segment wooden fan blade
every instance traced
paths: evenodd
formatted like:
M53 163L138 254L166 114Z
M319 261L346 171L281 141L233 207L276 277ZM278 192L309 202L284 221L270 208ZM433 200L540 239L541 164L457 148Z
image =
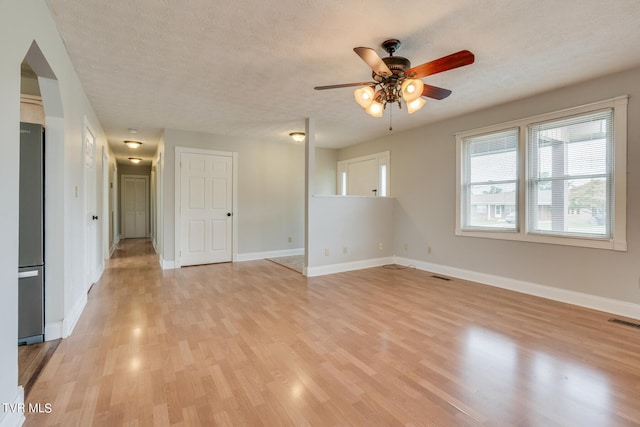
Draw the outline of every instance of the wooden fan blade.
M392 72L380 57L374 49L363 47L357 47L353 49L369 66L373 71L375 73L381 76L391 76Z
M447 97L452 93L451 90L446 89L430 85L424 84L422 95L434 99L441 100Z
M447 56L411 68L404 73L406 74L415 73L415 78L420 78L452 69L471 64L474 62L474 54L467 50L463 50Z
M375 83L371 82L359 82L355 83L350 83L333 85L321 86L317 86L313 88L316 90L322 90L338 88L350 87L363 86L375 86Z

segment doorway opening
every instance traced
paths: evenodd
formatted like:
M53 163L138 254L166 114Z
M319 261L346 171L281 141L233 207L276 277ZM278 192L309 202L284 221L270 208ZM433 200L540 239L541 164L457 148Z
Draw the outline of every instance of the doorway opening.
M32 383L50 356L50 352L45 352L45 357L41 357L43 347L55 350L56 345L51 346L48 342L54 342L63 336L64 302L64 158L64 117L58 80L36 42L33 41L21 64L20 77L20 122L40 126L44 136L43 140L42 207L40 211L40 220L42 225L40 250L42 262L41 286L40 307L19 308L18 318L35 314L40 310L41 333L45 343L21 347L18 368L20 381L19 385L26 387ZM19 306L22 305L24 295L19 296ZM21 216L20 221L27 221ZM38 362L35 370L34 361Z

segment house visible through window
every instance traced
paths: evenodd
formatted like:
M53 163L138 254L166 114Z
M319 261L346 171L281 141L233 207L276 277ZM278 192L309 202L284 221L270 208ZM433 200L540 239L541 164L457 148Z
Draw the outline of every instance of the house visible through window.
M457 148L457 235L508 239L622 250L626 250L626 140L627 96L478 130L456 134Z

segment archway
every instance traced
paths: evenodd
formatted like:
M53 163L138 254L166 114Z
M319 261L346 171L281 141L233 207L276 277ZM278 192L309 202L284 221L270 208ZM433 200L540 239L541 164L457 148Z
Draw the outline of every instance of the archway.
M56 76L37 43L33 41L23 60L33 72L37 82L44 109L45 133L45 157L44 192L45 196L44 209L44 227L45 233L44 248L45 304L44 308L45 318L44 340L51 340L63 337L64 301L65 290L64 285L64 175L64 115L59 83Z

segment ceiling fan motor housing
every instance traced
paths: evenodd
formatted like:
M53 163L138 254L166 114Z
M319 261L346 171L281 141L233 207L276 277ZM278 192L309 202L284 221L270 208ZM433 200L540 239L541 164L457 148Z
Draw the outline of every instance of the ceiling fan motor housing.
M411 68L411 62L406 58L398 56L390 56L381 59L387 66L391 71L394 74L386 79L389 79L396 80L400 77L404 77L404 72L410 68ZM373 72L372 77L378 82L382 82L385 78Z

